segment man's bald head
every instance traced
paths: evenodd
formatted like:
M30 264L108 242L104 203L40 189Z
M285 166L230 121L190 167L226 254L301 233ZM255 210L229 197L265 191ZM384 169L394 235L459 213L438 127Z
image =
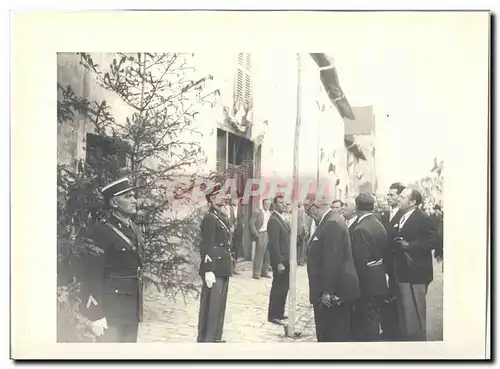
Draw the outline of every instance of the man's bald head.
M342 214L346 219L350 219L354 216L356 215L356 202L354 197L350 197L345 200L344 205L342 212Z

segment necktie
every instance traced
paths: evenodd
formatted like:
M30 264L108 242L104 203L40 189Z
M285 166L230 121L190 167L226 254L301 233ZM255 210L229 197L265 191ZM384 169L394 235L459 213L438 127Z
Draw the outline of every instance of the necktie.
M407 213L406 213L401 217L399 225L399 226L400 231L403 226L407 218Z

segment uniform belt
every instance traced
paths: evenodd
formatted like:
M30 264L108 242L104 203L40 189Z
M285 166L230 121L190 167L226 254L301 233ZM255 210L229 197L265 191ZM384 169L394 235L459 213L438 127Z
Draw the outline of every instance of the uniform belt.
M231 248L231 245L229 244L219 244L218 247L225 248L229 248L227 249Z

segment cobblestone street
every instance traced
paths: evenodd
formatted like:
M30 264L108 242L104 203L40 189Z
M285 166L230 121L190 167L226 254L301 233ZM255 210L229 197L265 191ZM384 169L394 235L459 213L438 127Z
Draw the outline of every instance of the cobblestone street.
M251 262L242 262L237 265L241 274L233 276L230 282L223 339L230 343L257 343L291 341L284 337L284 328L267 322L267 309L271 279L264 279L256 280L251 278ZM149 290L145 296L144 321L141 325L139 335L139 342L157 342L190 343L196 343L199 301L192 297L185 302L182 298L175 301L153 290ZM308 296L307 273L305 267L299 267L297 271L297 316L296 331L303 333L296 341L309 342L316 342L312 310L308 302ZM428 340L442 340L442 291L443 283L442 279L441 266L436 263L434 282L430 285L427 299L428 311Z

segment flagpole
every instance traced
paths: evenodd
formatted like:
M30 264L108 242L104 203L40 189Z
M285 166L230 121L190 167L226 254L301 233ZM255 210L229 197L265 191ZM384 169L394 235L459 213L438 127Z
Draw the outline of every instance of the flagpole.
M298 220L298 196L299 190L298 185L299 169L299 143L301 120L301 106L302 102L301 93L301 54L298 52L298 66L297 97L297 112L294 139L293 158L293 172L292 195L292 213L291 226L290 249L290 262L289 305L289 313L288 336L293 337L295 336L296 307L296 284L297 262L297 242Z

